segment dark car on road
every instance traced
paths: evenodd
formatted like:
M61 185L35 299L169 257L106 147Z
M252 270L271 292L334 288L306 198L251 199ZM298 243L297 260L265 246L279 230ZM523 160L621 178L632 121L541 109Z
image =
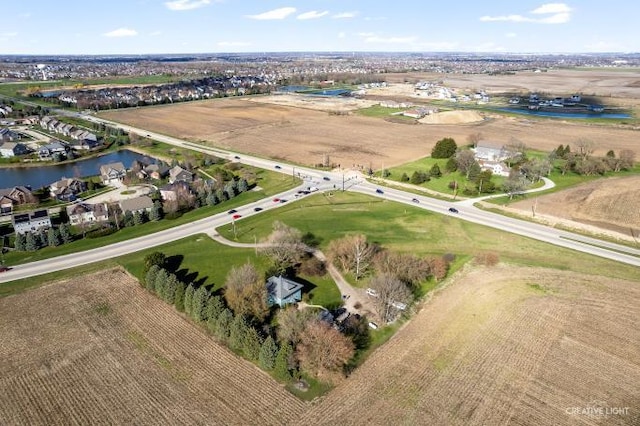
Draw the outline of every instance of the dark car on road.
M329 181L330 181L330 178L326 176L322 178L324 179L322 180Z
M231 214L237 213L237 210L233 209L231 210L230 210L226 213Z
M419 200L417 198L413 198L412 201L412 202L417 203L419 203Z
M381 194L382 194L385 192L381 189L376 189L376 193Z
M11 268L4 266L0 266L0 272L5 272L10 270Z
M259 212L263 210L261 207L256 207L253 209L255 212Z
M281 169L281 166L277 165L275 165L275 169Z
M456 208L452 207L451 206L448 210L449 212L454 213L459 213L459 212Z

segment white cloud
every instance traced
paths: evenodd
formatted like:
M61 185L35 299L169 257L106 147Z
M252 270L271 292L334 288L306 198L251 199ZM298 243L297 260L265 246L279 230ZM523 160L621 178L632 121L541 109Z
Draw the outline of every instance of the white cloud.
M338 34L338 38L345 38L346 36L345 32L339 32Z
M364 17L365 21L380 21L388 19L385 17Z
M569 13L572 9L564 3L548 3L550 4L545 4L531 11L532 14L550 14Z
M517 37L517 34L513 32L509 32L511 33L507 33L506 32L505 37L509 38L513 38Z
M135 36L138 34L136 30L125 28L120 28L103 34L104 36L109 37L128 37Z
M571 13L572 9L564 3L547 3L549 4L544 4L530 12L531 14L538 15L549 15L544 17L529 17L518 14L491 16L487 15L480 17L480 21L487 22L526 22L548 24L562 24L568 22L571 17Z
M595 52L607 52L622 51L626 49L616 43L612 43L603 41L599 41L597 42L585 45L585 47L588 51Z
M210 4L211 0L174 0L165 2L165 6L169 9L175 11L180 11L196 9Z
M248 46L252 44L248 42L236 41L222 41L217 43L218 46L223 47L235 47Z
M371 37L375 35L375 33L371 32L362 32L358 33L358 36L363 37Z
M329 14L329 12L327 11L317 12L319 11L310 11L301 14L297 16L297 19L302 20L315 19L320 18Z
M151 36L158 36L162 34L162 32L160 31L154 31L148 34Z
M352 12L345 12L337 13L332 16L333 19L342 19L353 18L359 13L355 11L350 11Z
M281 20L296 12L296 8L292 7L283 7L255 15L246 15L246 17L250 19L261 20Z
M16 32L5 32L0 34L0 37L4 38L8 38L15 37L19 34Z
M431 51L452 51L456 49L460 44L456 42L449 42L443 41L441 42L425 42L419 43L415 46L422 50Z

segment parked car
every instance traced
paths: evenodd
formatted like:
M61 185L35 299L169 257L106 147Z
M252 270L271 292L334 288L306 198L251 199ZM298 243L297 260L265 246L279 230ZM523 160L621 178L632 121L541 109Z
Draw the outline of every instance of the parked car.
M459 213L459 212L456 208L450 207L448 210L449 212L454 213Z
M381 194L385 193L384 192L383 190L378 188L377 190L376 188L376 193Z
M378 325L374 322L369 322L368 325L371 329L378 329Z
M366 294L373 297L378 297L378 293L375 289L369 288L366 289Z

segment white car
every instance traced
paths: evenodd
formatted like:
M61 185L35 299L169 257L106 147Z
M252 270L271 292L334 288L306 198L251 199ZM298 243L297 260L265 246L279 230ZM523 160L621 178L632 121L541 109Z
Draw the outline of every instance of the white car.
M367 288L366 290L366 294L372 297L378 297L378 295L377 291L371 288Z

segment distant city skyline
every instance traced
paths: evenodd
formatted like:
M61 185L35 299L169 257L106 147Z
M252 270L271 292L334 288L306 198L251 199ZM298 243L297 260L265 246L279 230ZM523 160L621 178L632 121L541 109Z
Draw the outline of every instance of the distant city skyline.
M0 29L0 54L31 55L173 54L267 52L472 52L495 53L569 53L640 52L640 29L635 21L640 14L640 5L626 0L553 2L523 0L516 2L492 0L481 2L422 2L411 0L397 3L359 0L314 0L277 2L269 0L70 0L64 1L35 0L27 2L2 2L3 25Z

